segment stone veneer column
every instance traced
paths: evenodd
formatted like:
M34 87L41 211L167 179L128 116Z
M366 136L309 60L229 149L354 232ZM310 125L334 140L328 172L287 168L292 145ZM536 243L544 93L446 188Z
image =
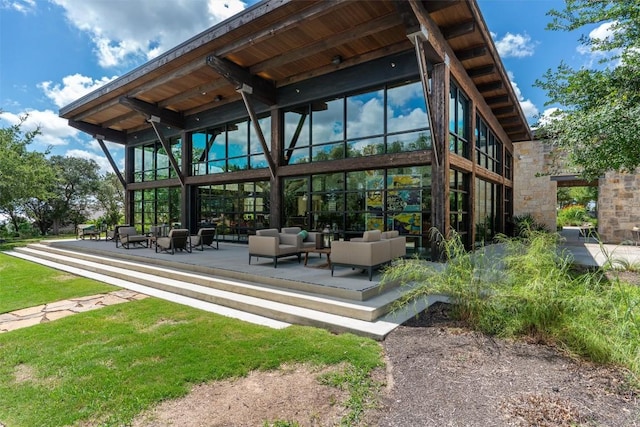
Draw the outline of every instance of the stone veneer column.
M608 243L618 243L632 239L631 229L635 226L640 227L640 175L609 172L600 180L598 202L598 229L601 239Z
M548 175L536 176L545 173L549 162L549 151L546 144L536 141L514 142L514 192L513 196L514 208L514 216L531 214L537 222L543 224L552 232L556 230L557 185Z

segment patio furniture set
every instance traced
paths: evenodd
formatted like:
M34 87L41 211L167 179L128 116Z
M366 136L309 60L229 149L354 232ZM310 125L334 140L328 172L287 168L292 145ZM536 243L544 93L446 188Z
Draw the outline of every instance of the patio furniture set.
M405 257L406 253L406 238L396 230L382 232L378 230L365 231L362 236L348 240L333 240L330 246L326 247L323 232L309 232L299 227L284 227L280 230L273 228L256 230L256 234L248 237L249 265L252 257L273 259L273 267L277 268L279 258L296 256L301 263L303 253L305 257L304 265L308 266L309 254L315 253L326 256L327 262L322 267L330 268L332 277L336 267L349 267L366 271L371 282L373 271L390 263L393 259ZM118 225L112 230L105 232L107 240L114 240L117 247L128 249L137 247L146 248L155 248L155 252L169 252L174 255L176 251L185 251L191 253L193 249L204 251L205 246L219 250L219 242L216 227L200 228L197 234L191 235L188 229L176 228L169 230L163 226L153 226L149 233L142 234L132 225ZM78 238L88 237L99 239L100 233L94 233L91 228L78 226Z
M356 268L367 271L370 282L375 269L388 264L394 259L406 256L406 236L400 236L397 230L382 232L378 230L365 231L361 238L356 238L346 241L333 241L330 248L324 248L322 232L308 232L298 227L287 227L279 231L275 229L269 229L257 230L255 236L249 236L249 264L253 257L264 257L273 259L274 268L277 268L279 258L296 256L300 263L302 253L305 253L305 265L307 265L309 253L325 254L327 258L327 265L331 270L332 277L336 266Z

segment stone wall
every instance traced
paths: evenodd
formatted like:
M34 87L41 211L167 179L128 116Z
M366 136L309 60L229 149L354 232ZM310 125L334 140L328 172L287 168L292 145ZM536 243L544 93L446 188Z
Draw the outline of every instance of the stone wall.
M540 223L545 225L551 231L556 231L556 224L557 184L547 175L537 176L546 172L546 167L549 163L550 152L547 145L536 141L514 143L514 216L530 214Z
M602 240L609 243L620 243L632 239L631 229L635 226L640 227L640 175L615 173L609 172L599 182L598 205L598 231Z

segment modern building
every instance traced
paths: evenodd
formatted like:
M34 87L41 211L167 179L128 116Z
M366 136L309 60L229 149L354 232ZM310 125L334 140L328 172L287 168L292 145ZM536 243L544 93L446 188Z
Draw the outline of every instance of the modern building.
M308 1L264 0L59 110L70 125L95 137L127 190L126 221L146 231L151 225L179 223L195 232L199 225L217 222L224 239L239 239L259 228L299 225L310 230L332 230L335 237L348 238L369 229L397 229L408 238L409 252L430 253L430 229L457 230L469 245L508 230L514 202L514 142L532 140L530 130L478 6L475 0L410 1ZM123 144L125 151L125 171L119 171L104 141Z

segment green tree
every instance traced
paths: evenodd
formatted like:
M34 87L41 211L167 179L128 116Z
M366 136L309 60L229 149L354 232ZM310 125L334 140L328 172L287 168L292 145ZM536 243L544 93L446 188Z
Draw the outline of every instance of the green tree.
M58 233L59 227L68 224L76 225L85 221L94 201L100 182L99 167L95 161L76 157L53 156L48 160L57 178L50 180L47 197L33 197L26 202L26 211L33 220L40 231L43 235L52 227L54 235Z
M49 197L49 183L54 179L54 173L46 157L47 152L41 153L28 150L28 146L40 132L39 129L27 132L21 130L22 123L26 120L26 115L15 125L0 129L0 213L8 216L13 226L14 233L18 231L20 223L24 221L26 215L25 208L25 203L32 198L41 198L45 199Z
M612 0L608 1L578 0L565 0L565 10L551 10L548 14L553 19L547 28L552 30L573 31L588 25L609 23L610 36L604 39L594 39L582 35L580 42L593 51L607 56L602 60L598 69L581 68L577 71L562 62L555 71L548 70L542 79L536 80L536 85L546 90L549 100L547 105L558 104L562 106L548 122L540 124L539 135L568 152L570 160L582 169L584 178L595 178L607 171L634 171L640 164L640 150L637 143L640 126L640 4L638 0Z
M111 226L119 223L124 214L124 210L125 194L124 189L116 174L112 173L107 173L100 181L95 195L97 206L100 210L104 212L102 218L107 224Z

